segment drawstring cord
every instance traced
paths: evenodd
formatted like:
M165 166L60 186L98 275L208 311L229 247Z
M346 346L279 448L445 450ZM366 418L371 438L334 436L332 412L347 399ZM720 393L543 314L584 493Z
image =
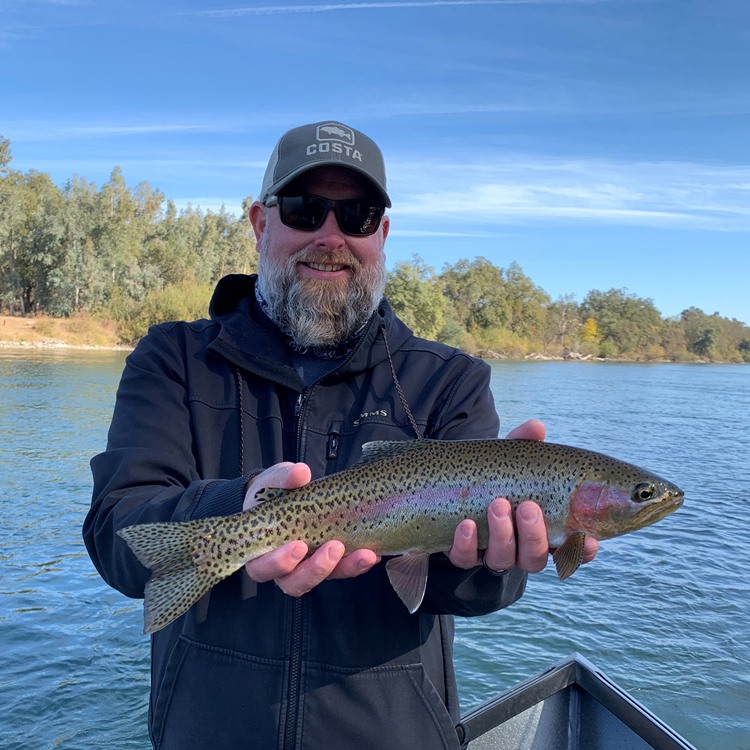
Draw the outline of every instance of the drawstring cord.
M239 407L239 418L240 422L239 431L239 476L244 476L244 404L242 376L239 367L234 367L237 384Z
M391 355L390 349L387 338L385 324L381 322L380 327L387 356L390 366L391 373L398 396L410 422L411 426L415 433L417 440L424 439L421 433L409 406L396 374L395 367Z

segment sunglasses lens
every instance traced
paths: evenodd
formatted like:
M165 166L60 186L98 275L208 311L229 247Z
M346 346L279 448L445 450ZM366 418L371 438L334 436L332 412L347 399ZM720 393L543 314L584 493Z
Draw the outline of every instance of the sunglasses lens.
M334 209L339 227L344 233L355 236L366 236L372 234L378 229L385 208L363 199L351 199L336 201L312 194L306 193L293 196L279 196L278 203L281 221L287 226L304 231L312 231L318 229L324 222L329 210Z
M337 216L340 228L347 234L365 236L374 233L378 228L384 209L381 207L362 200L348 200L339 202L337 209Z
M289 227L305 231L315 230L321 226L325 219L327 211L327 201L323 198L309 194L304 194L297 196L286 196L280 197L279 202L280 217L282 222Z

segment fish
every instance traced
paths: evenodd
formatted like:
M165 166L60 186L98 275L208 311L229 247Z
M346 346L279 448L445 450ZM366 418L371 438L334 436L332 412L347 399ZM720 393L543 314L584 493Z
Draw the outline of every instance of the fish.
M179 522L161 522L130 525L117 531L141 563L152 571L144 592L144 633L154 633L182 615L219 581L241 569L245 563L292 540L306 541L310 554L328 540L340 540L347 550L366 548L388 559L385 565L391 585L411 613L419 608L425 592L430 554L450 550L457 524L466 518L476 521L480 549L488 544L487 508L494 498L506 497L514 510L524 500L536 501L542 510L558 578L565 580L582 564L585 538L606 539L628 533L663 519L681 505L685 494L674 484L649 471L597 452L568 445L520 439L378 441L364 444L361 460L350 468L316 479L297 489L264 488L255 495L258 504L238 514Z

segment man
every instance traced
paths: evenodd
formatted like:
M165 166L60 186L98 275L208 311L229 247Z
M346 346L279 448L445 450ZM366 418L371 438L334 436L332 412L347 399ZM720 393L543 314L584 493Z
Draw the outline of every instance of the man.
M356 463L364 443L373 440L496 438L498 429L487 365L449 347L416 338L394 314L384 297L384 247L390 224L385 208L390 206L381 151L366 135L339 122L323 122L296 128L283 135L271 156L259 199L249 210L261 257L258 277L230 276L220 280L211 303L210 320L155 325L129 357L121 382L106 451L93 459L94 495L83 538L103 579L129 596L142 597L148 575L115 531L132 523L203 518L248 509L260 487L292 488ZM153 636L150 735L155 748L444 748L458 748L458 704L452 657L453 615L479 615L507 606L522 595L527 573L543 569L549 552L541 509L528 501L512 516L507 500L497 499L488 512L490 538L487 551L478 550L476 524L467 520L458 525L451 550L432 556L424 603L410 615L391 587L379 558L370 550L348 550L334 538L310 555L303 541L293 541L248 563L245 569L215 586L208 599ZM530 422L511 433L517 437L544 439L542 423Z

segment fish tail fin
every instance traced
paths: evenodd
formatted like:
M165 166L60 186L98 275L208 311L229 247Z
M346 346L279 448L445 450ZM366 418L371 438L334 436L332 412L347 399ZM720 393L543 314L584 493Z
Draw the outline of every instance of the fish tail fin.
M209 565L201 565L201 555L196 556L196 538L206 534L206 521L152 523L129 526L117 532L127 543L140 562L151 570L151 577L145 586L144 605L144 633L150 634L164 627L183 614L208 591L226 575Z

